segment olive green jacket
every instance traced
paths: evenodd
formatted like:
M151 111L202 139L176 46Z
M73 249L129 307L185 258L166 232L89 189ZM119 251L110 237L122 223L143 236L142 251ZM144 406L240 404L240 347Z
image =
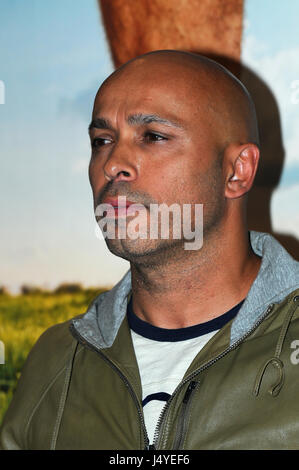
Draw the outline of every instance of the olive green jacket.
M184 377L164 407L157 426L154 443L155 449L299 449L299 266L273 238L266 234L250 232L252 248L262 259L261 268L239 313L212 338L193 360ZM145 449L149 446L142 409L142 392L139 372L126 316L126 309L131 290L130 270L113 289L97 297L86 313L67 322L53 326L42 335L29 354L16 390L0 431L0 448L7 449Z

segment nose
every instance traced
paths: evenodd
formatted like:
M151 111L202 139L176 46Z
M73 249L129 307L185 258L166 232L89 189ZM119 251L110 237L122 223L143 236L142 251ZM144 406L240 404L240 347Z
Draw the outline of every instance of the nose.
M123 145L118 144L113 150L110 155L103 168L105 177L109 181L134 181L137 177L137 171L138 171L136 163L133 160L133 149L128 149L128 147Z

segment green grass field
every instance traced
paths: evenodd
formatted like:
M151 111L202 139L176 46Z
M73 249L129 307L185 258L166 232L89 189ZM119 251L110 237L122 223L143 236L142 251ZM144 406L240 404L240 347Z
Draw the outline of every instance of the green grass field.
M0 340L4 343L5 349L5 364L0 364L0 425L10 402L24 363L30 350L39 337L46 329L55 324L63 322L77 315L84 313L92 299L101 292L105 290L101 288L95 289L81 289L83 288L72 289L67 286L63 286L54 292L50 292L37 290L20 295L14 296L4 293L0 295Z

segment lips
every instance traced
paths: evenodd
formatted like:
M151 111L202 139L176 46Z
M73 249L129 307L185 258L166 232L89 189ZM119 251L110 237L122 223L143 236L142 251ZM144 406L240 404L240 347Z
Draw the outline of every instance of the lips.
M136 210L136 206L137 203L133 202L134 201L127 200L125 196L120 196L116 198L106 198L103 202L103 204L108 204L113 207L110 209L108 208L106 216L107 218L122 217L127 217L127 216L135 214ZM128 209L134 204L135 208L132 208L132 210Z
M135 204L134 202L127 200L125 196L120 196L117 198L108 198L103 201L103 204L109 204L114 208L124 208L124 207L128 208L130 205Z

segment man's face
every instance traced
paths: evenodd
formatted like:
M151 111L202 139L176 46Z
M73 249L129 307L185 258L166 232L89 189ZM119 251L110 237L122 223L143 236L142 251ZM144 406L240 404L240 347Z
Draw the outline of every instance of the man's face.
M150 204L188 204L203 204L203 213L204 235L218 225L222 217L224 200L223 179L219 155L220 149L216 141L217 130L214 125L207 100L186 69L178 67L144 63L140 60L135 62L112 78L100 90L95 101L92 124L90 130L92 152L89 169L90 182L92 187L95 207L104 202L113 203L118 196L126 196L127 200L144 205L149 212ZM169 239L119 239L112 240L106 240L109 249L115 254L131 261L159 257L163 254L167 256L183 249L183 240Z

